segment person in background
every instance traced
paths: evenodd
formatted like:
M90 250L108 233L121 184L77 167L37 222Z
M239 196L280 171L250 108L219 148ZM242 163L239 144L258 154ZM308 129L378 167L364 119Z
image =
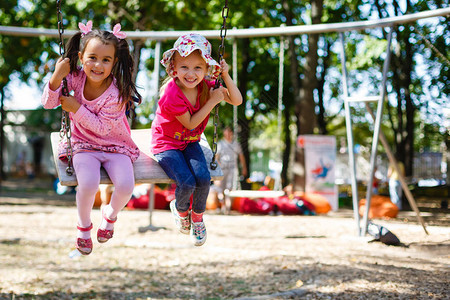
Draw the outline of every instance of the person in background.
M373 193L371 194L375 195L378 195L379 183L380 182L376 175L377 169L377 167L375 167L374 172L372 185L373 191L372 189Z
M405 171L403 163L399 160L397 164L400 174L397 171L395 167L391 164L389 165L387 177L389 178L389 190L391 202L395 204L398 208L400 211L402 208L402 187L399 178L404 176L405 175Z
M223 137L218 143L217 148L217 160L225 177L219 182L220 190L218 196L222 212L229 213L231 209L231 199L224 195L225 190L231 190L236 187L233 186L237 180L238 170L238 159L241 166L241 172L244 177L248 177L248 174L245 157L243 154L240 144L234 139L234 133L231 127L228 126L224 128Z

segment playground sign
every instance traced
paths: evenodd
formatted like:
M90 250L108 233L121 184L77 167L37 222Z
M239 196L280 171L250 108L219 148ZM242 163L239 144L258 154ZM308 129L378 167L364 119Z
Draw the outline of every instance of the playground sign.
M305 192L320 194L326 198L334 211L338 210L338 190L335 181L336 148L336 136L306 135L300 135L297 140L297 146L304 149L305 167Z

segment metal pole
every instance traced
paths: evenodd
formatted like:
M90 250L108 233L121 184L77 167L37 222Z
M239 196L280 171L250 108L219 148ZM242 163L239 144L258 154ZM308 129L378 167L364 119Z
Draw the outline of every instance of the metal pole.
M416 204L415 200L408 187L406 181L399 168L398 163L389 145L385 136L380 129L379 136L380 140L385 150L389 160L390 164L394 167L396 171L399 176L399 180L401 184L402 188L409 203L415 212L419 223L421 224L424 230L427 235L429 234L426 228L423 220L420 214L420 212ZM375 116L369 105L366 102L366 109L372 117L375 121Z
M149 210L149 226L139 227L137 232L144 233L148 231L156 231L160 229L166 229L165 227L153 226L152 221L152 216L154 207L155 193L155 185L153 182L151 185L150 183L150 188L148 193L149 197L148 212Z
M377 151L379 136L380 131L384 100L386 96L386 89L387 73L389 69L390 60L391 52L391 46L393 27L390 27L388 38L388 42L386 50L386 56L383 68L382 82L380 88L380 96L378 100L377 107L377 114L376 114L371 153L370 164L370 174L367 186L366 199L366 204L361 235L363 236L367 233L368 219L368 215L371 203L372 190L375 162L377 155Z
M342 84L344 99L345 112L346 124L347 137L349 160L351 175L352 199L353 204L354 216L357 226L357 232L359 236L361 234L360 225L360 218L358 208L358 190L356 178L356 170L354 154L353 147L353 138L351 117L349 103L347 100L348 96L348 87L347 76L346 63L345 50L344 37L343 33L340 33L341 45L341 54L342 76Z
M282 139L281 138L282 134L282 113L283 99L284 77L284 71L285 49L285 45L286 41L284 36L280 36L280 42L279 65L279 69L278 92L278 99L277 122L277 130L278 138ZM281 190L281 174L277 174L277 176L275 179L274 190ZM279 152L279 157L282 157L282 153L283 149L280 142L277 148Z
M282 113L283 95L284 73L284 60L285 44L285 40L284 36L280 36L280 44L279 65L279 70L278 91L278 100L277 121L277 131L278 137L282 138L281 137L282 125Z
M334 23L326 23L306 25L287 26L283 28L277 27L253 28L233 29L228 31L228 37L232 38L261 37L285 35L290 35L313 34L329 32L344 32L357 30L360 31L372 28L392 26L394 24L402 24L411 23L421 19L432 18L442 16L446 16L450 14L450 7L430 10L417 13L374 20ZM195 32L204 36L208 39L218 39L218 30L199 30L195 31L187 30L185 31L124 31L127 35L127 39L148 39L164 41L165 40L176 40L179 36ZM55 29L35 28L8 26L0 26L0 34L4 35L27 36L58 36L58 31ZM76 33L76 30L66 30L63 37L69 37Z
M155 91L154 102L154 111L156 112L157 105L159 96L159 76L160 70L161 48L161 41L157 41L155 48L154 74L153 83ZM148 206L149 216L149 225L145 227L139 227L138 230L139 232L143 233L149 230L152 231L156 231L160 229L165 229L165 227L161 227L153 226L152 221L152 216L154 207L155 193L155 184L151 182L149 193L149 202Z
M233 76L233 80L237 85L238 81L238 72L237 53L237 39L233 39L232 50L232 58ZM236 135L238 128L238 113L237 106L233 106L233 131Z
M237 85L238 81L238 73L237 52L237 39L234 38L232 41L232 60L233 76L233 80ZM238 107L234 105L233 106L233 141L237 140L238 130L238 118L237 120L238 112ZM233 178L234 178L233 183L233 190L237 190L241 188L240 186L239 177L239 169L235 167ZM235 159L239 160L239 156Z
M150 184L149 197L149 203L148 207L149 213L149 227L153 227L152 222L152 215L154 206L155 194L155 184L151 183L153 184Z
M156 41L155 52L154 68L153 75L153 84L155 91L153 112L156 112L159 95L159 85L160 75L159 77L160 71L161 50L161 41Z

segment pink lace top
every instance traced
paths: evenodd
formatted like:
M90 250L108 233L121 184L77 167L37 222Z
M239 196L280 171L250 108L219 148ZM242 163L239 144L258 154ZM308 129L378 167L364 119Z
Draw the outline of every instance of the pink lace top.
M86 80L86 74L81 70L77 73L71 73L66 77L69 91L74 91L73 95L81 105L76 113L69 112L69 116L71 121L71 141L74 155L79 152L88 151L100 151L118 153L124 154L130 157L133 162L138 158L140 152L138 148L131 138L130 133L130 127L127 120L125 112L125 106L121 107L119 100L119 91L115 84L115 79L103 94L94 100L85 100L83 93ZM41 99L44 108L51 109L60 105L60 98L62 91L62 84L56 91L52 91L47 83L44 89ZM60 159L66 159L66 147L63 141L59 146L59 155Z

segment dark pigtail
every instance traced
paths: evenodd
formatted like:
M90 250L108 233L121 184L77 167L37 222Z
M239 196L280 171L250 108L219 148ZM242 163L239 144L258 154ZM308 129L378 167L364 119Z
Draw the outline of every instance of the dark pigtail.
M72 36L69 40L66 46L65 53L63 57L66 58L66 57L70 59L70 72L78 72L77 63L78 65L78 58L79 60L78 54L80 50L80 41L82 36L82 32L78 32Z
M118 41L116 51L116 55L118 59L116 64L112 72L116 80L117 84L117 88L119 89L122 100L122 104L126 106L128 110L133 110L134 106L134 102L141 103L142 98L138 91L135 83L133 82L132 77L134 69L134 61L129 49L129 45L125 39L123 39Z

